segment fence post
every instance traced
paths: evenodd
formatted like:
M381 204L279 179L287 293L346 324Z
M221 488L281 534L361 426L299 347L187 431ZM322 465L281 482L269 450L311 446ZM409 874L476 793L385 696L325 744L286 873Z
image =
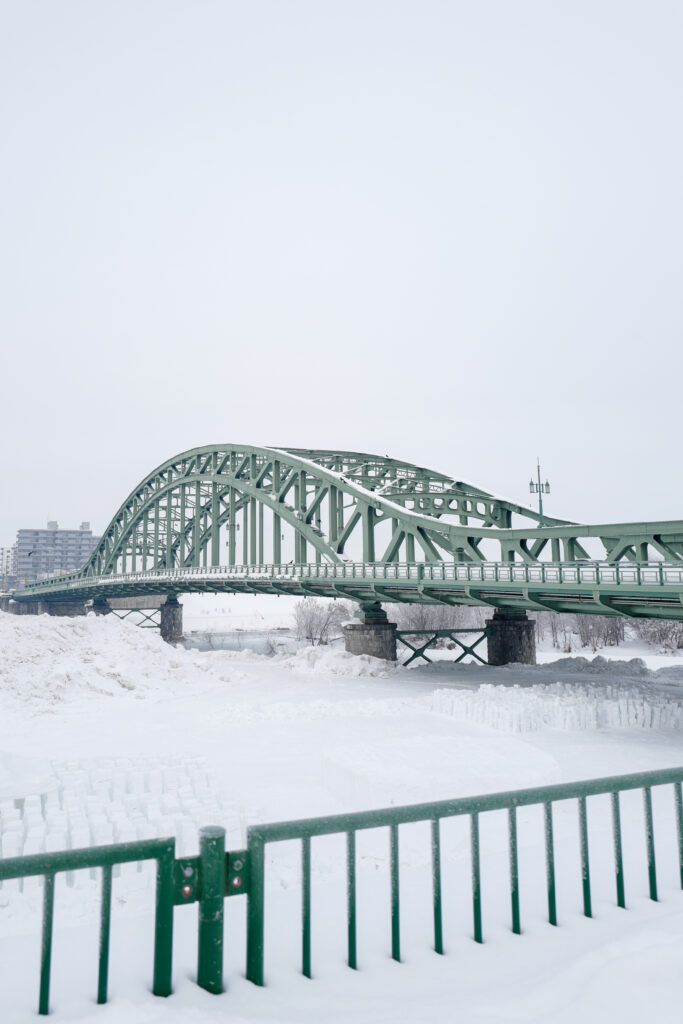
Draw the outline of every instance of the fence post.
M225 829L221 827L207 827L200 830L200 884L197 982L199 986L213 994L220 994L223 990L223 934L224 928L223 913L226 885Z
M265 871L264 844L260 836L250 830L248 834L248 858L250 874L250 887L248 895L247 922L247 961L246 978L256 985L263 986L264 982L264 875Z
M164 997L170 996L172 989L173 913L174 909L173 892L173 868L175 852L175 840L171 840L166 851L157 860L154 964L153 995Z

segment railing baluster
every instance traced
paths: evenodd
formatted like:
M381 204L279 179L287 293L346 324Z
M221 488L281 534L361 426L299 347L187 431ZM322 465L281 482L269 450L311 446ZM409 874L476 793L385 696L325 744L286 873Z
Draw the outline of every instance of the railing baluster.
M617 905L622 908L626 908L625 897L623 860L621 829L619 791L611 793L615 866L617 901Z
M54 890L55 876L52 872L44 875L43 909L41 955L40 989L39 1002L39 1015L49 1015L49 999L52 941L54 909Z
M391 824L390 829L391 882L391 919L392 941L392 958L400 962L400 916L399 893L399 837L397 824Z
M643 791L644 797L645 822L648 866L649 890L651 900L658 901L657 886L655 854L652 800L652 792L650 787L645 787Z
M587 822L587 809L585 796L579 796L578 801L579 808L580 842L583 896L584 915L592 918L589 854Z
M683 787L682 782L674 783L674 786L677 824L679 856L679 860L681 883L681 887L683 890Z
M311 978L311 838L307 836L302 839L302 972L307 978Z
M482 928L481 897L481 886L479 840L479 827L478 812L470 815L471 849L472 887L474 940L479 943L483 943Z
M432 873L433 897L434 937L434 949L439 954L443 954L442 896L441 864L440 847L440 822L438 818L431 821Z
M516 934L521 934L519 895L518 858L517 829L516 809L514 805L508 808L509 850L510 881L511 889L512 931Z
M98 986L97 1002L104 1005L107 1001L109 960L111 912L112 874L112 865L105 865L102 869L102 890L99 953Z
M554 855L553 814L553 807L552 802L545 802L544 807L544 824L547 890L548 906L548 920L551 925L557 925L556 890L555 878Z
M347 833L347 920L348 966L353 969L357 969L357 927L356 904L356 834L353 830Z

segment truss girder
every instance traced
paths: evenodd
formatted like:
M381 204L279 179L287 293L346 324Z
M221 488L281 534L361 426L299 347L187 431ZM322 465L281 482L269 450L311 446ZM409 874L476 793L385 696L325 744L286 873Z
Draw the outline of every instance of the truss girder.
M141 569L154 571L240 565L252 568L267 563L304 565L343 564L351 560L378 566L390 564L484 566L494 561L506 566L572 566L596 562L635 567L658 560L669 565L683 565L683 521L592 525L547 518L542 528L535 513L474 486L408 463L366 453L229 445L197 448L175 456L149 474L122 503L84 569L68 579L122 577ZM473 579L452 595L418 586L403 589L380 579L383 599L387 588L401 601L460 602L493 606L564 609L577 604L602 613L640 614L635 586L633 603L620 605L625 593L606 596L604 588L572 598L550 595L533 584L515 594L494 594ZM363 581L358 592L367 594L374 584ZM319 579L309 585L319 594L324 587ZM512 525L513 515L526 520L526 526ZM303 593L310 583L301 580L297 592ZM251 576L248 588L263 588ZM325 585L333 597L337 583Z

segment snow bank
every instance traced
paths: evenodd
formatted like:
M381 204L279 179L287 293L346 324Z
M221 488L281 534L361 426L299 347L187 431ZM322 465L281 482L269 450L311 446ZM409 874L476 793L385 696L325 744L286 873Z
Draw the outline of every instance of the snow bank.
M139 698L170 693L201 679L209 663L197 655L164 643L157 632L136 627L111 616L101 617L93 615L75 618L43 616L14 616L0 612L0 699L8 699L44 711L71 699L87 696L114 696L129 694Z
M568 731L610 728L621 729L683 729L683 706L681 702L655 693L646 693L643 689L614 685L595 686L560 682L552 684L537 684L525 687L484 684L476 691L436 690L433 696L433 709L439 713L489 726L507 732L530 732L550 728Z
M515 664L500 667L499 672L522 670L526 673L545 672L549 669L555 669L565 674L611 675L621 678L625 677L667 682L683 682L683 664L668 665L652 670L642 657L634 657L630 659L608 658L598 655L592 658L580 656L570 656L531 666Z
M365 655L354 655L338 648L306 645L292 653L286 652L273 655L262 654L252 649L211 651L205 652L190 651L196 663L213 671L222 660L251 664L262 664L266 669L281 668L289 671L354 678L370 677L388 678L398 670L395 665L384 660Z
M276 661L284 668L291 670L330 674L335 676L387 678L397 670L387 661L364 655L355 655L330 647L308 646L291 655L276 656Z

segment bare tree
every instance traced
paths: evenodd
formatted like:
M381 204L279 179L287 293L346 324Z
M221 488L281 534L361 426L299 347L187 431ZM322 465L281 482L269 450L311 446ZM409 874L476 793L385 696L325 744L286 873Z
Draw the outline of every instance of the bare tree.
M333 633L341 628L341 624L353 617L353 610L348 603L332 599L304 598L296 603L294 610L294 616L298 640L306 640L312 645L326 645L330 640Z
M650 645L669 651L675 651L683 648L683 623L671 620L634 619L630 624L639 639Z

